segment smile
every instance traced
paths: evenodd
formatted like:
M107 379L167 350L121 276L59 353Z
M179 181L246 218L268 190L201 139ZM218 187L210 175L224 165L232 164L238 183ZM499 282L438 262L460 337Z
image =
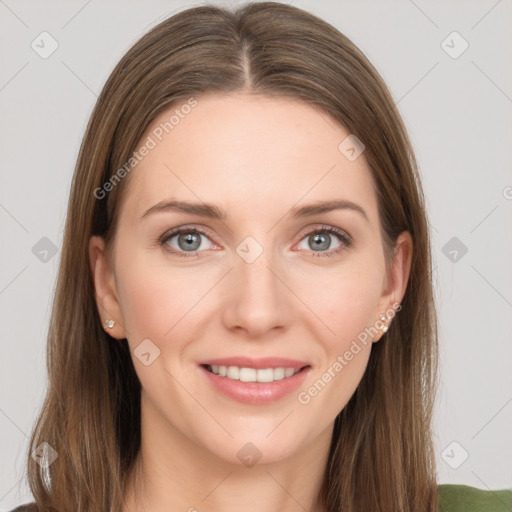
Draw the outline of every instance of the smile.
M264 405L291 396L293 392L303 384L307 376L312 369L309 364L300 368L284 367L278 367L254 368L243 366L207 364L202 364L197 367L206 379L206 383L215 391L228 398L237 402L252 405Z

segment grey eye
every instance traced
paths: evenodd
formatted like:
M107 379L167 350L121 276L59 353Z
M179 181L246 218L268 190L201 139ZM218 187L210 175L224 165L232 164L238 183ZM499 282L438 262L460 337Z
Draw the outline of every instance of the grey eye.
M197 251L200 247L202 250L211 248L211 243L204 234L198 232L193 230L190 230L170 236L167 242L172 248L179 251L184 251L186 252ZM203 242L202 237L207 240L206 247ZM177 241L177 246L175 245L174 241Z
M335 249L343 244L338 240L338 244L334 247L331 246L331 243L336 240L337 236L333 235L323 232L316 232L309 235L302 240L299 246L300 249L310 250L317 251L322 251ZM302 246L303 242L310 246Z

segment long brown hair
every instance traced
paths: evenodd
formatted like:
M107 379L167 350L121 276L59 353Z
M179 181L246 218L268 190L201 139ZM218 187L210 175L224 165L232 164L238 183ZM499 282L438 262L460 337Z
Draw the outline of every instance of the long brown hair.
M140 384L132 362L127 340L115 341L103 330L97 309L88 253L88 241L92 235L103 235L110 244L114 236L120 197L127 180L120 180L104 198L96 192L129 160L151 122L165 109L206 93L223 93L240 90L270 96L301 99L333 118L366 144L364 155L370 166L376 186L384 247L389 263L398 234L409 230L414 246L411 271L402 307L382 340L373 346L367 369L354 395L335 420L331 447L318 502L329 512L354 511L432 512L438 508L435 463L430 426L437 374L437 327L431 277L430 242L422 187L412 147L399 113L382 78L360 50L333 26L309 13L285 4L265 2L244 5L232 10L209 5L187 9L167 19L149 31L122 58L106 82L92 114L79 153L71 189L57 283L48 335L47 364L49 383L45 401L33 432L27 461L30 486L39 512L120 512L127 478L140 447ZM46 441L59 456L48 468L35 462L29 453Z

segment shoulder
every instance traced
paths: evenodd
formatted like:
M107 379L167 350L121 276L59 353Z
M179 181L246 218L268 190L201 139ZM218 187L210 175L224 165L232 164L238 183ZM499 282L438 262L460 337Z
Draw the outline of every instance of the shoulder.
M490 490L484 490L464 485L452 484L443 484L438 486L439 498L439 512L510 512L512 509L512 489ZM12 510L11 512L38 512L35 503L27 503Z
M484 490L464 485L450 484L438 485L439 497L439 512L510 512L512 509L512 489L492 490Z

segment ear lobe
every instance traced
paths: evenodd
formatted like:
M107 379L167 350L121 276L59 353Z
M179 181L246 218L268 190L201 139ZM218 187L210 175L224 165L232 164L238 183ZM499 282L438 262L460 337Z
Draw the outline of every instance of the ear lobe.
M102 326L112 337L121 339L126 337L124 326L124 322L115 284L113 270L105 252L105 240L100 236L91 236L89 243L89 257L90 265L95 292L95 299L100 319ZM105 320L113 320L115 325L111 328L107 328Z

